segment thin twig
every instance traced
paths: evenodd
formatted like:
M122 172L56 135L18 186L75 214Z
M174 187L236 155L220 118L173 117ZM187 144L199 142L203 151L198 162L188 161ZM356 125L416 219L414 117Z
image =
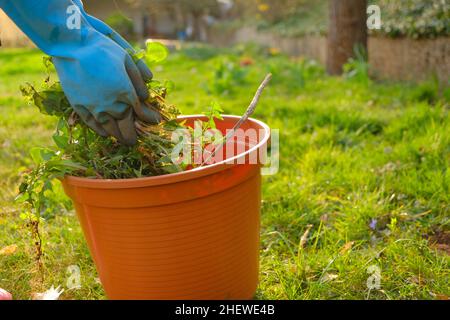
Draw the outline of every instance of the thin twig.
M255 94L249 106L244 114L232 129L229 131L224 140L223 143L216 147L214 151L211 153L207 159L203 161L200 167L204 166L212 157L214 157L217 152L227 143L229 139L233 137L236 131L240 128L243 123L247 121L249 117L253 114L255 110L263 91L269 83L272 78L272 74L268 73L260 85Z

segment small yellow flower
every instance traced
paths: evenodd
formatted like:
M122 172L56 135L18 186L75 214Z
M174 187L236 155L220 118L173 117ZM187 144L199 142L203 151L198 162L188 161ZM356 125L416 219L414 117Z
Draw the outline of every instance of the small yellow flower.
M270 8L270 6L268 4L264 3L258 5L258 10L262 12L265 12L269 10Z
M278 48L272 47L268 49L270 50L269 51L270 55L275 56L279 54L280 54L280 49Z

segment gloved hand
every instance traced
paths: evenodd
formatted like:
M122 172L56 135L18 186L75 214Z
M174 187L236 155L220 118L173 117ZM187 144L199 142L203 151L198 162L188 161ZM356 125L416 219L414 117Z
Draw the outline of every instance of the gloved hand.
M0 0L0 6L5 12L39 48L52 57L63 89L69 101L76 112L85 123L101 135L106 136L111 135L117 138L123 144L132 145L136 142L137 136L134 124L135 116L149 123L156 123L162 120L159 113L146 107L145 101L148 97L148 91L144 82L152 77L151 73L142 61L135 63L126 50L132 48L127 42L109 27L100 21L86 14L80 0ZM67 21L74 12L67 9L73 8L74 4L80 8L80 28L69 28Z
M102 21L86 13L83 5L81 0L72 0L79 8L82 14L91 25L91 26L104 35L110 38L124 49L128 51L135 52L134 48L119 34L105 23ZM153 74L142 59L135 62L142 76L145 81L153 79Z

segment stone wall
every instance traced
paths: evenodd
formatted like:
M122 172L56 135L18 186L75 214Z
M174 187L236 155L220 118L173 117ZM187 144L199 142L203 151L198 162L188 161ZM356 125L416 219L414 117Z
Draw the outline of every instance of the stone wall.
M450 68L450 38L444 37L433 39L423 39L417 40L406 38L399 38L395 39L383 37L376 37L370 36L368 42L369 63L374 76L381 79L404 80L424 80L436 75L441 82L449 82ZM325 36L306 36L295 38L286 38L267 32L259 32L254 28L245 27L232 32L220 32L216 30L212 31L209 38L212 44L220 46L228 46L239 43L247 43L251 42L277 48L290 55L297 56L301 55L318 61L325 65L326 61L327 43Z
M423 80L431 76L436 75L441 82L448 82L450 78L450 38L445 37L434 39L423 39L417 40L406 38L396 39L377 37L371 37L368 44L369 62L372 67L375 76L383 79L406 80Z
M303 56L313 58L324 64L326 63L326 38L319 36L308 36L296 38L285 38L271 33L259 32L253 28L244 28L235 33L234 40L235 43L242 43L251 41L265 45L278 48L282 51L295 56Z

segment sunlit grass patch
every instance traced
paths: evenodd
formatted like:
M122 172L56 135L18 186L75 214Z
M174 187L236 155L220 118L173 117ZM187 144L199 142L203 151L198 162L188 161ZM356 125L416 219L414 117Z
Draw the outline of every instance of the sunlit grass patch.
M213 100L218 100L228 114L242 114L252 96L254 89L269 70L276 73L253 117L266 121L272 128L280 130L280 170L277 175L265 177L263 187L260 284L257 297L267 299L431 299L450 294L448 283L450 261L445 249L444 237L432 237L438 232L444 234L449 232L448 218L450 211L450 127L449 102L439 95L438 88L429 84L381 83L325 76L320 66L302 59L291 59L282 55L273 57L262 49L240 47L226 50L193 48L172 54L164 64L153 71L159 79L175 79L175 85L170 100L186 114L198 114ZM49 214L43 224L44 252L44 270L39 274L33 261L33 244L24 220L20 218L21 209L14 202L21 173L32 165L27 154L32 147L50 145L55 122L26 104L20 95L19 84L41 81L44 72L41 53L33 50L1 51L0 60L0 248L17 243L18 251L10 256L0 256L0 286L13 293L15 298L30 299L33 292L55 286L66 286L68 266L78 265L81 271L82 289L65 291L63 299L105 299L75 215L63 205L67 200L58 187ZM379 268L381 277L379 289L369 289L366 282L372 274L367 270L371 265ZM309 228L304 242L300 241Z

